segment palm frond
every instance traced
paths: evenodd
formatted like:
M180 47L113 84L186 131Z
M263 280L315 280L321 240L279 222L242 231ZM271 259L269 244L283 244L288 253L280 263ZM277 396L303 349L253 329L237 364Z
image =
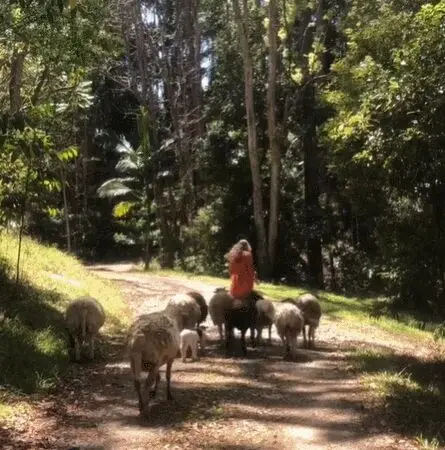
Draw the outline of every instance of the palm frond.
M134 190L123 183L122 179L115 178L106 181L97 189L97 193L100 198L112 198L122 196L134 192Z

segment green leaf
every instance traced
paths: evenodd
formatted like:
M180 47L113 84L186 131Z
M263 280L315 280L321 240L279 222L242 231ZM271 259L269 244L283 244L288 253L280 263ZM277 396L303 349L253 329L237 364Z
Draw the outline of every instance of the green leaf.
M114 206L113 211L113 216L116 218L122 218L128 215L132 208L133 208L138 205L137 204L136 202L126 201L122 201L120 202Z
M79 153L79 147L77 146L71 146L67 148L58 152L57 155L60 161L67 162L71 161L77 158L77 157Z

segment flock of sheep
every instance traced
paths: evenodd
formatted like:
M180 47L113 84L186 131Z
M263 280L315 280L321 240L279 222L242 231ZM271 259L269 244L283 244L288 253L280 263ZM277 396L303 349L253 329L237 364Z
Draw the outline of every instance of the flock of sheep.
M170 385L172 366L175 359L180 354L184 362L190 352L193 360L198 359L198 351L204 348L207 337L202 324L209 313L213 322L218 328L221 343L225 342L226 353L232 347L234 327L241 331L241 346L244 357L247 353L245 335L249 328L252 347L260 342L263 328L269 328L269 345L271 341L271 328L274 323L283 345L285 357L291 356L294 360L296 355L297 337L302 331L305 347L314 345L315 330L319 325L321 309L317 298L311 294L305 294L296 299L289 298L273 303L254 290L242 308L234 308L233 299L225 288L217 288L208 304L199 292L193 291L176 295L169 300L164 310L138 316L129 329L128 338L128 353L136 391L138 396L139 410L141 414L146 414L151 400L155 397L160 379L159 369L166 364L166 384L167 400L172 398ZM83 297L71 302L66 311L66 321L69 334L71 347L74 351L76 361L80 360L81 344L88 342L90 350L90 358L94 360L94 338L105 321L105 313L99 302L91 297ZM142 372L149 372L146 381L142 376ZM308 340L306 336L306 327L308 327Z

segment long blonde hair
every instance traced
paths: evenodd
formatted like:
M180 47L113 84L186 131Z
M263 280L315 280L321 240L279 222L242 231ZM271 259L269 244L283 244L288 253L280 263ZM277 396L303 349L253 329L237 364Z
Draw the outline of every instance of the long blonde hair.
M245 251L252 252L252 249L249 243L246 239L241 239L235 244L233 246L225 256L225 257L229 262L230 263L234 261L240 254L241 252Z

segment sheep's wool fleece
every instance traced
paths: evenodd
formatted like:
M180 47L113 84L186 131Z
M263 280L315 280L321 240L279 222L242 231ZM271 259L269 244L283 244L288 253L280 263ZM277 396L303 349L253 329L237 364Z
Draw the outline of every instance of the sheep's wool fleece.
M303 317L299 309L295 306L289 303L281 303L277 309L275 319L278 333L284 333L285 329L288 328L294 330L301 330L303 326Z
M306 321L310 322L314 322L314 326L317 324L321 316L321 308L317 298L313 295L308 293L299 297L297 301L297 305L302 312L304 316Z
M105 314L102 305L95 299L91 297L85 296L76 299L68 305L65 315L68 328L73 331L74 331L81 326L82 312L86 310L87 314L86 318L87 332L96 332L101 328L105 321Z
M179 331L174 321L163 312L153 312L153 313L142 315L134 322L130 330L130 334L129 345L132 352L141 352L144 360L156 362L160 359L164 360L163 354L167 360L169 356L176 354L179 349Z
M226 291L221 290L216 292L210 300L209 305L209 313L211 317L214 324L216 325L224 323L224 312L232 307L233 301L233 297Z

